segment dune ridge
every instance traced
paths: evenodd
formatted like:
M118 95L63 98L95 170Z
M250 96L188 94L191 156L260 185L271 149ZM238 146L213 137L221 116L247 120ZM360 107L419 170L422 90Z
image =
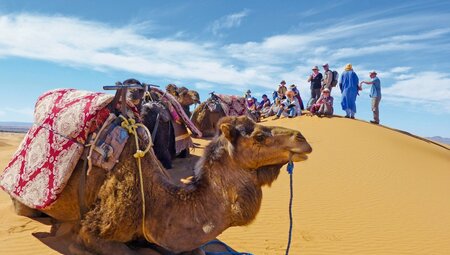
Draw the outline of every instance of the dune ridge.
M263 122L262 125L277 125L300 130L314 149L307 161L296 163L293 176L294 182L294 201L293 206L294 224L291 254L450 254L450 206L448 202L450 171L450 152L448 147L390 129L360 121L341 118L323 118L303 116L298 118ZM283 170L278 179L271 187L264 188L264 196L261 210L255 221L250 226L230 228L218 237L238 251L246 251L255 254L284 254L287 242L288 230L289 175ZM52 222L49 218L39 221L15 215L7 193L0 192L0 254L70 254L66 248L69 242L64 227L59 229L57 233L52 232ZM0 168L3 169L21 141L23 134L0 133ZM207 141L196 138L195 142L205 145ZM199 155L203 150L195 149L194 154Z

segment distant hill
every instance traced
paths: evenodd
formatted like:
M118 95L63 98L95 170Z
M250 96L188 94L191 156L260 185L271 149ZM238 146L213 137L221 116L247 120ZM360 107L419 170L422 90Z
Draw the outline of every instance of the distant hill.
M22 133L26 133L32 125L32 123L26 122L0 122L0 132L7 132Z
M450 145L450 138L448 138L437 136L433 136L435 137L427 137L427 139L440 143L446 144Z

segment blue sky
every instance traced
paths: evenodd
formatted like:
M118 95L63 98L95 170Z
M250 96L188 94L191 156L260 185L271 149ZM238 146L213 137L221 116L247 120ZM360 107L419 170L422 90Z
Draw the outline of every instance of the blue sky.
M351 62L361 81L368 78L368 71L377 70L382 83L381 120L382 124L424 136L450 136L450 1L317 1L313 4L309 1L133 1L129 4L122 1L19 1L7 0L0 3L0 121L31 121L35 101L40 94L51 89L66 87L97 91L103 86L132 77L146 82L164 85L171 83L197 89L203 100L211 90L226 94L241 94L249 88L259 97L264 93L271 93L282 79L299 87L305 102L309 97L309 85L306 80L312 66L328 62L332 69L341 73L345 64ZM357 118L371 120L368 86L357 100ZM341 115L340 94L336 89L332 94L335 98L335 112Z

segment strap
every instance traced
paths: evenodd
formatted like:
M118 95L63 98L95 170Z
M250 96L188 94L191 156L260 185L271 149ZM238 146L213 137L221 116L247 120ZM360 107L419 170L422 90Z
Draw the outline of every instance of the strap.
M114 98L110 104L109 107L110 112L116 112L115 110L120 98L121 92L122 89L118 89L115 94ZM120 82L116 82L115 85L118 86L122 85L122 83Z
M88 165L88 161L87 157L84 157L83 165L80 176L78 194L78 198L80 214L80 219L83 219L84 216L87 212L87 208L85 199L86 179L87 169Z
M159 126L160 113L158 113L156 119L155 126L153 130L152 136L151 137L152 141L154 141L156 136L157 131Z

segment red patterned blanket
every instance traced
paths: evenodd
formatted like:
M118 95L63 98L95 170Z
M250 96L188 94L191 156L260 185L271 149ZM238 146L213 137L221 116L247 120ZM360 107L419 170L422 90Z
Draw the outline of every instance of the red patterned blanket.
M178 123L184 123L189 130L200 138L202 135L201 131L200 131L186 114L183 109L179 102L172 95L161 90L156 88L152 88L153 91L155 91L164 97L165 101L170 103L169 106L169 112L170 112L172 116L174 121Z
M246 115L247 111L245 99L244 97L226 95L216 94L219 97L221 106L227 116L239 116Z
M38 209L47 207L55 201L64 188L82 154L88 134L97 129L110 114L106 107L113 99L113 95L68 89L57 89L43 94L36 103L34 117L34 124L27 134L10 162L0 177L0 186L13 197L29 207Z

